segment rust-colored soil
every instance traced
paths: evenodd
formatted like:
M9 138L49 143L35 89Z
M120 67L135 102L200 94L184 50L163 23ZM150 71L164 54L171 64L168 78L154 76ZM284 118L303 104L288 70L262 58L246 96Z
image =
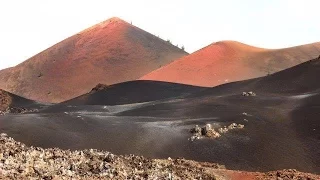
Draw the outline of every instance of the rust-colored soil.
M161 39L118 18L112 18L83 31L47 49L15 67L0 71L0 88L18 95L31 99L44 102L59 102L64 101L88 92L98 83L108 84L107 85L140 78L142 76L187 54L186 52Z
M194 53L179 59L167 65L144 76L140 79L147 80L152 80L163 81L210 87L222 84L229 82L243 80L267 75L296 65L319 56L320 52L320 43L316 43L283 49L272 50L253 47L238 42L230 41L222 41L210 45Z

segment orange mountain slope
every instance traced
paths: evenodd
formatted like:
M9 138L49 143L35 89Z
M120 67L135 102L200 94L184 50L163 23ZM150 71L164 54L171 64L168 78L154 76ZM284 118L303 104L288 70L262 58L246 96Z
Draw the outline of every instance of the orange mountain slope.
M44 102L61 102L83 94L89 91L98 83L111 84L137 79L148 73L181 57L188 54L186 52L171 44L153 35L118 18L112 18L94 26L66 39L59 43L49 48L20 64L14 67L0 71L0 88L18 95L31 99Z
M320 42L316 43L283 49L277 49L273 50L254 47L233 41L222 41L210 45L194 53L179 59L142 77L143 80L153 80L179 83L202 86L214 86L229 82L243 80L267 75L296 65L319 56L320 52Z

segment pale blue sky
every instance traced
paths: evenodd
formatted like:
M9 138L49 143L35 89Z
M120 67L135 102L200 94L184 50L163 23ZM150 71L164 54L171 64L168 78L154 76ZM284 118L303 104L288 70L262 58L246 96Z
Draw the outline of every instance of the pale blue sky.
M0 2L0 69L15 65L21 62L60 41L86 28L114 16L119 17L143 29L164 39L169 39L175 44L184 45L187 51L191 53L214 42L222 40L234 40L243 42L251 45L268 48L281 48L315 42L320 41L320 16L319 12L320 1L316 0L204 0L116 0L112 1L106 0L54 0L50 1L36 0L9 0Z

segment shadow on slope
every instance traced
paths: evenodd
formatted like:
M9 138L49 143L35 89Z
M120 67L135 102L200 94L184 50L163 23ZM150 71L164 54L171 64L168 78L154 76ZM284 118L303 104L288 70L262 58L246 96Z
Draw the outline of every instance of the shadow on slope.
M193 86L173 83L152 81L144 81L131 81L108 86L99 85L90 92L86 94L62 103L62 105L119 105L124 104L139 103L153 101L181 96L185 96L208 88L205 88Z
M295 168L319 173L320 153L320 146L319 142L320 134L320 124L318 120L320 109L320 84L318 77L320 70L320 59L315 59L294 67L266 77L232 83L223 85L192 94L177 101L163 101L151 106L146 106L118 113L117 116L132 117L155 117L162 118L166 117L186 119L216 118L216 119L196 123L202 125L209 122L226 125L231 122L240 123L245 125L245 129L235 137L226 141L232 149L226 148L223 155L218 148L208 144L209 142L199 145L198 148L208 148L211 152L209 153L194 149L194 151L199 153L197 157L204 161L207 157L214 162L223 162L227 167L236 169L241 168L250 168L246 162L250 162L250 166L255 164L257 168L268 169ZM242 92L247 92L254 91L258 96L250 97L242 96ZM227 159L226 154L229 154L233 159ZM186 121L184 125L195 123ZM238 152L233 152L235 148ZM208 154L215 155L209 157Z
M13 107L28 108L37 108L41 106L41 104L35 101L24 98L13 94L0 89L0 111L4 111L5 110L9 107Z

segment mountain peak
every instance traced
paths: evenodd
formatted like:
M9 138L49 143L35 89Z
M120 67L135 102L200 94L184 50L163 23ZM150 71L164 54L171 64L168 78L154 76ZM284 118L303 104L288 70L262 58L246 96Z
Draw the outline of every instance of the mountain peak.
M42 102L59 102L67 100L88 92L96 85L100 83L109 85L126 81L135 80L146 74L179 58L187 54L186 52L141 29L131 25L125 21L117 17L112 17L60 42L13 68L0 71L0 88L21 96Z
M103 23L110 23L115 22L129 24L129 23L122 19L118 17L114 17L110 18L102 22Z
M129 25L129 23L117 17L114 17L110 18L106 20L92 26L80 32L82 33L88 31L90 31L97 28L104 28L110 25L115 26L125 25L125 26Z
M107 20L112 21L110 20L114 21L125 21L118 17L112 17Z

